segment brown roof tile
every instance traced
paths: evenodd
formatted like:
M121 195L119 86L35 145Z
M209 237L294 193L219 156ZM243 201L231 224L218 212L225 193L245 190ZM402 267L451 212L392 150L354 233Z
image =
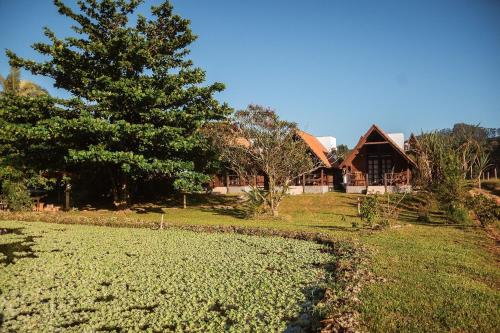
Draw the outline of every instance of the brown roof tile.
M331 164L327 157L328 151L320 142L317 138L310 134L300 130L299 129L298 134L302 139L310 148L313 153L317 156L326 167L331 167Z

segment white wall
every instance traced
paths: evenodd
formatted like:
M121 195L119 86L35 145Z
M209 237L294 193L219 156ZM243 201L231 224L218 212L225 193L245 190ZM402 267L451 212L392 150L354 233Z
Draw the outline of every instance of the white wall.
M331 150L334 148L336 149L337 145L336 144L336 138L332 136L319 136L321 137L316 137L321 144L328 150L330 151Z
M387 135L402 149L404 150L404 134L402 133L388 133Z

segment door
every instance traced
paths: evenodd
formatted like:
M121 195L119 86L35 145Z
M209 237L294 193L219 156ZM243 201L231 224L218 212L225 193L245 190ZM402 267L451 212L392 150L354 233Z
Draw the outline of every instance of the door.
M368 185L378 185L380 174L379 163L379 159L377 158L369 158L368 161Z
M368 157L368 179L369 185L384 185L384 174L389 174L392 172L393 166L392 158L388 157Z

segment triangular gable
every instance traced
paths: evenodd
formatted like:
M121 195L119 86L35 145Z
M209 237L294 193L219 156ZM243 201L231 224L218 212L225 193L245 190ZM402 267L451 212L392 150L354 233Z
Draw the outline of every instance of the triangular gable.
M415 162L411 159L409 157L401 148L380 128L377 125L373 124L367 132L360 139L355 147L346 158L340 165L339 167L342 168L348 164L352 163L352 161L357 155L369 138L371 142L377 142L378 139L381 138L389 144L405 158L412 166L416 167Z
M328 151L320 142L317 138L310 134L303 131L298 130L297 132L303 141L307 144L310 149L326 167L330 168L332 166L330 162L327 157Z

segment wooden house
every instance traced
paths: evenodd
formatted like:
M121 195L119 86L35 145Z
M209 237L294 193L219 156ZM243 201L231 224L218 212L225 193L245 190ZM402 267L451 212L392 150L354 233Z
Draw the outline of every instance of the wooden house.
M289 194L316 193L324 193L333 190L334 182L335 166L330 159L330 151L314 136L303 131L297 131L297 138L304 141L308 147L311 157L318 166L314 171L296 178L291 185L289 189ZM227 194L241 193L250 189L251 185L261 188L267 188L267 182L266 177L263 173L249 180L240 178L238 175L227 173L214 176L209 186L212 193Z
M401 138L401 134L392 137L376 125L372 125L365 135L362 136L356 146L339 166L342 170L343 178L342 182L347 193L372 193L401 192L411 190L411 181L413 172L416 168L416 163L404 152L404 139L402 143L394 141Z

